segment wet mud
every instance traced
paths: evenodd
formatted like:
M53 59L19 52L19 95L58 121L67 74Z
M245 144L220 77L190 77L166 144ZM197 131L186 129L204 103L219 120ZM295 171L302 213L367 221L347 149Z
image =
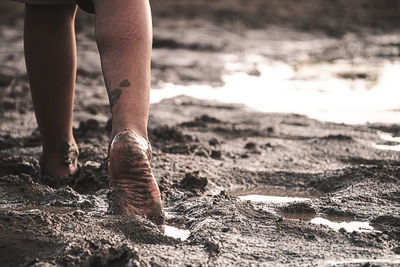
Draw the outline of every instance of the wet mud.
M21 10L13 6L2 20L0 35L9 45L0 50L0 266L298 266L398 266L400 262L400 155L398 151L400 128L398 124L380 124L350 125L317 121L298 114L261 113L242 105L222 103L181 96L163 100L151 106L149 135L153 150L152 166L154 175L158 182L166 212L166 223L170 228L161 229L147 219L139 216L110 215L111 195L107 165L107 152L111 131L109 103L102 79L91 24L93 17L79 14L77 29L79 63L75 105L74 132L79 150L80 172L68 184L55 188L41 183L39 174L40 138L35 121L23 62ZM245 51L259 51L264 57L296 62L332 61L337 60L381 62L398 56L398 36L378 38L382 33L360 36L353 33L332 40L331 28L327 27L327 33L305 33L296 28L291 30L271 27L265 30L270 41L245 39L240 31L258 31L260 25L238 20L236 29L230 30L227 24L216 26L211 21L200 21L201 7L195 19L182 18L184 26L171 20L169 9L155 11L155 45L153 61L153 86L169 83L184 84L203 83L217 86L224 82L220 76L230 71L225 66L227 54L241 58ZM339 73L343 79L358 80L374 79L373 73ZM307 45L296 50L282 44L297 38ZM182 40L179 35L195 29L199 35ZM248 72L257 76L257 66L244 64ZM170 1L154 3L154 8L171 5ZM243 197L251 194L266 201L256 201ZM215 14L225 13L215 4ZM178 11L184 9L184 4L176 5ZM351 31L342 24L340 31ZM364 26L376 30L368 22ZM119 87L129 86L125 80ZM360 23L368 17L360 16ZM342 36L341 32L332 35Z
M83 164L74 184L56 189L41 184L37 173L39 152L39 145L27 147L23 145L31 135L20 135L21 142L15 142L0 151L0 178L1 266L47 264L53 265L118 266L127 264L148 265L233 265L237 264L328 265L330 261L391 258L377 266L396 266L400 237L399 197L400 170L398 153L374 148L373 143L380 142L379 131L370 126L351 126L315 121L302 116L286 114L264 114L250 111L244 106L233 105L221 110L218 104L179 96L153 105L150 132L153 149L153 169L160 186L164 204L167 208L166 224L187 231L185 238L167 236L148 220L139 216L125 217L109 215L110 196L106 163L106 141L110 134L106 123L99 122L95 132L76 128L78 145L82 147L79 161ZM250 201L239 197L247 194L272 195L290 198L297 197L295 201ZM345 230L346 223L369 222L377 231L367 231ZM185 118L167 124L156 114L161 113L173 117L176 112L186 114ZM214 151L218 153L218 158L212 157Z

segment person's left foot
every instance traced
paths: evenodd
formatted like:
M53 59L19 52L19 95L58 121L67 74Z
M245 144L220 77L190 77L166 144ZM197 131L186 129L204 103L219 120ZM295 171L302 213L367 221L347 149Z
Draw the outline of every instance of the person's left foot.
M165 217L157 182L153 176L150 164L151 156L151 147L149 142L144 137L133 130L127 129L117 134L112 140L109 149L109 167L110 184L114 191L113 196L112 210L114 214L123 214L128 215L133 214L145 216L158 225L163 225L165 222Z
M44 151L40 159L40 165L39 174L40 182L55 188L65 185L73 185L76 177L79 173L78 158L79 153L78 148L74 140L69 141L71 142L66 142L61 145L59 150L56 150L53 152Z

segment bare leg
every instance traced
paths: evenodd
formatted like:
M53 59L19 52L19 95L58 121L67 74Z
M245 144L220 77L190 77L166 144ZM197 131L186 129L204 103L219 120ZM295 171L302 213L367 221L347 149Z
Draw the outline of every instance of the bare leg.
M35 112L42 138L43 152L41 159L41 165L50 175L65 176L72 174L76 170L78 152L72 131L73 102L76 73L76 50L74 26L74 21L76 10L76 5L32 5L26 4L25 16L24 40L26 63Z
M101 58L103 73L110 101L110 107L112 115L112 140L109 150L109 165L110 183L114 190L114 213L145 215L154 222L158 224L164 224L164 214L161 202L159 188L150 168L151 150L147 135L147 125L149 109L150 74L150 62L152 42L152 30L150 8L147 0L94 0L96 15L96 38Z
M95 0L96 14L96 37L98 46L100 53L103 73L110 98L110 106L112 114L113 130L113 135L125 128L132 128L138 131L142 135L147 138L147 124L149 108L150 72L150 61L152 42L152 31L150 9L147 0L116 0L112 1L100 0Z

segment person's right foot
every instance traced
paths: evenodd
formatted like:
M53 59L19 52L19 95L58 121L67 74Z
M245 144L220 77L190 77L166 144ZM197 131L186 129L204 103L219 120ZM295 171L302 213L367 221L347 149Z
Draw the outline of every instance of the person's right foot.
M112 210L114 214L123 214L128 215L133 214L145 216L158 225L165 225L165 217L157 182L153 176L150 164L151 156L151 147L147 139L133 130L129 129L125 129L117 134L112 140L109 149L109 166L110 184L113 189L113 205Z

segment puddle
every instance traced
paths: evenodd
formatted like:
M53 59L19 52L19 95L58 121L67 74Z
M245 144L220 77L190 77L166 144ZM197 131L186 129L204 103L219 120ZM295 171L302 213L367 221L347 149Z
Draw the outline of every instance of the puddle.
M316 217L315 214L308 213L281 213L282 216L289 219L297 219L305 221L308 221L313 224L326 226L337 231L343 229L348 232L380 232L376 227L372 226L369 222L355 221L351 218L335 216L330 216Z
M294 219L308 221L313 220L311 219L315 218L315 214L311 213L292 213L284 212L279 214L285 218L290 219Z
M393 257L377 258L372 259L362 258L357 259L341 260L333 260L326 262L326 264L333 265L337 265L342 264L340 265L357 264L377 263L400 264L400 256L391 256Z
M305 201L310 200L310 198L290 197L269 196L267 196L269 195L246 195L238 197L243 200L248 200L256 202L260 202L277 203L287 203L299 201Z
M202 99L218 101L228 103L240 103L263 112L297 113L305 115L318 120L352 124L361 124L369 122L394 123L398 122L400 91L397 87L399 79L400 63L387 63L378 65L364 64L352 64L344 62L330 63L301 64L293 66L283 62L273 61L267 61L260 57L249 55L244 61L248 63L256 64L260 73L258 77L239 71L244 68L236 67L233 73L223 76L224 86L217 88L206 85L196 85L186 86L167 83L157 90L152 90L151 102L156 103L163 99L181 95L186 95ZM227 62L226 69L232 69L231 65L240 65L245 63Z
M276 188L270 187L272 188L267 188L252 190L247 190L231 192L230 195L236 196L240 199L244 200L248 200L256 202L275 203L287 203L301 201L306 201L319 196L319 194L313 192L309 192L300 190L290 189Z
M183 213L171 211L171 208L165 208L165 216L166 224L164 230L164 234L171 237L184 241L189 238L190 234L189 230L179 228L178 222L178 224L173 222L173 220L183 215L181 214ZM172 224L171 222L172 219Z
M165 210L165 218L167 221L177 217L180 215L182 214L179 212L175 212L169 211L166 207Z
M380 133L379 135L382 140L393 143L393 145L389 145L383 144L382 145L378 144L373 144L373 147L381 150L394 151L400 151L400 137L395 137L386 133Z
M394 146L388 145L379 145L375 144L374 147L381 150L393 151L397 151L400 152L400 144L398 145L392 145Z
M340 222L335 222L325 218L319 217L317 217L310 220L310 223L320 225L324 225L337 231L341 229L343 229L348 232L380 232L377 230L372 226L371 226L369 222L353 221L348 222L344 221Z
M395 137L389 134L385 133L380 133L379 135L381 139L386 140L384 141L396 142L400 143L400 137Z
M182 241L184 241L188 239L190 235L190 231L188 230L180 229L172 226L166 225L164 229L165 233L165 235L178 239L179 239Z
M157 103L163 99L181 95L186 95L207 100L215 100L227 103L240 103L263 112L274 112L303 114L318 120L352 124L363 124L368 122L393 123L398 123L400 114L400 91L396 86L399 80L400 62L380 64L352 64L344 62L328 63L299 64L295 66L282 62L267 60L250 54L242 62L235 62L235 57L227 57L226 68L233 73L223 76L225 85L217 88L206 85L178 85L170 83L166 83L156 90L152 90L151 103ZM372 146L381 150L400 151L400 139L387 134L382 136L383 140L399 144L373 144ZM249 63L256 64L261 76L253 76L241 71Z

